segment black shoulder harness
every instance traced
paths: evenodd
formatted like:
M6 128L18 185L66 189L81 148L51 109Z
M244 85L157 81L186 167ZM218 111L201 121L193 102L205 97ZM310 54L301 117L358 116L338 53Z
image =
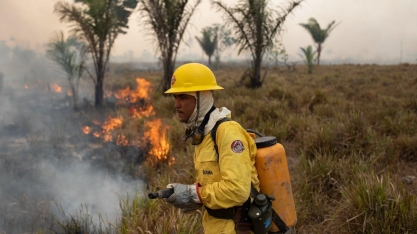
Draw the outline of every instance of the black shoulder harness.
M217 158L217 162L219 158L219 156L218 147L216 141L216 135L217 129L221 123L228 121L231 121L231 119L227 117L225 117L223 118L218 120L211 131L211 139L212 139L214 143L214 147L216 152Z
M272 220L274 224L278 227L280 231L277 233L286 233L289 229L289 228L276 212L273 208L272 211ZM231 121L231 119L227 117L218 120L211 131L211 137L214 143L214 147L217 155L217 161L219 161L219 154L218 147L216 141L216 135L217 129L221 123L228 121ZM254 199L259 193L256 189L252 183L251 182L251 186L250 197L251 195ZM250 198L245 202L246 208L246 215L247 217L247 212L249 208L247 205L250 204ZM257 134L259 133L253 130L247 129L247 131L257 133ZM216 217L214 214L212 216ZM224 213L223 210L222 213ZM219 217L222 218L224 217Z

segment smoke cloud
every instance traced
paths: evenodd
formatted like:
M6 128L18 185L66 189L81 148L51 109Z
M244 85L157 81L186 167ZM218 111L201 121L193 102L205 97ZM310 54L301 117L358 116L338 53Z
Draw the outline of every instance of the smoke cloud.
M99 222L99 216L115 225L122 212L118 202L126 199L127 194L131 198L144 190L144 183L133 175L124 172L125 162L122 157L143 157L142 152L137 148L125 150L123 156L120 147L111 142L103 144L100 140L82 133L81 128L84 119L82 113L71 110L71 101L66 92L68 87L66 79L43 55L21 45L11 47L0 43L0 72L4 75L0 80L0 227L0 233L32 233L40 228L54 230L60 230L55 221L75 216L82 211L92 216L93 222ZM90 103L92 86L88 81L82 81L80 97ZM54 92L51 88L53 83L62 87L62 92Z

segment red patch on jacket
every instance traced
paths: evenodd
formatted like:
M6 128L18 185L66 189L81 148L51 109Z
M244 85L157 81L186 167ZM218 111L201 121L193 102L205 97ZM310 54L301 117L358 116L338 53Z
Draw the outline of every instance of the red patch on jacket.
M240 153L243 152L244 148L244 147L243 143L239 140L236 140L232 142L231 147L232 151L236 153Z

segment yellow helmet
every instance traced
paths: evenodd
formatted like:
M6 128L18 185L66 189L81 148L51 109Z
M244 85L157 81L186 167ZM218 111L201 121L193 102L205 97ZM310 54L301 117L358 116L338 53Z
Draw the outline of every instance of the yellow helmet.
M181 66L177 68L173 75L171 79L171 88L164 93L168 94L173 93L180 93L201 91L214 90L222 90L223 88L217 85L216 79L212 71L206 66L202 64L198 63L189 63Z

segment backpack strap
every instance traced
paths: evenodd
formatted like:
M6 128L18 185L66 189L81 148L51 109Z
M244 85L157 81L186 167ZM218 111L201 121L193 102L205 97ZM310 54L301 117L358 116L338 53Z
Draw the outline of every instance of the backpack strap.
M289 229L289 228L276 212L273 208L272 211L272 220L275 225L279 228L279 232L277 233L286 233ZM219 161L219 154L218 147L216 141L216 133L217 129L221 123L228 121L231 121L231 119L227 117L218 120L211 131L211 137L213 141L215 150L217 155L217 161ZM251 182L251 190L250 194L254 199L259 193L253 185ZM254 130L252 130L247 131L250 132ZM259 132L260 136L263 136L260 134ZM258 132L255 133L258 134Z
M227 121L231 121L231 119L227 117L225 117L223 118L218 120L211 131L211 138L214 143L214 147L216 152L217 158L217 163L219 160L219 154L218 147L216 141L216 134L218 126L222 123Z

